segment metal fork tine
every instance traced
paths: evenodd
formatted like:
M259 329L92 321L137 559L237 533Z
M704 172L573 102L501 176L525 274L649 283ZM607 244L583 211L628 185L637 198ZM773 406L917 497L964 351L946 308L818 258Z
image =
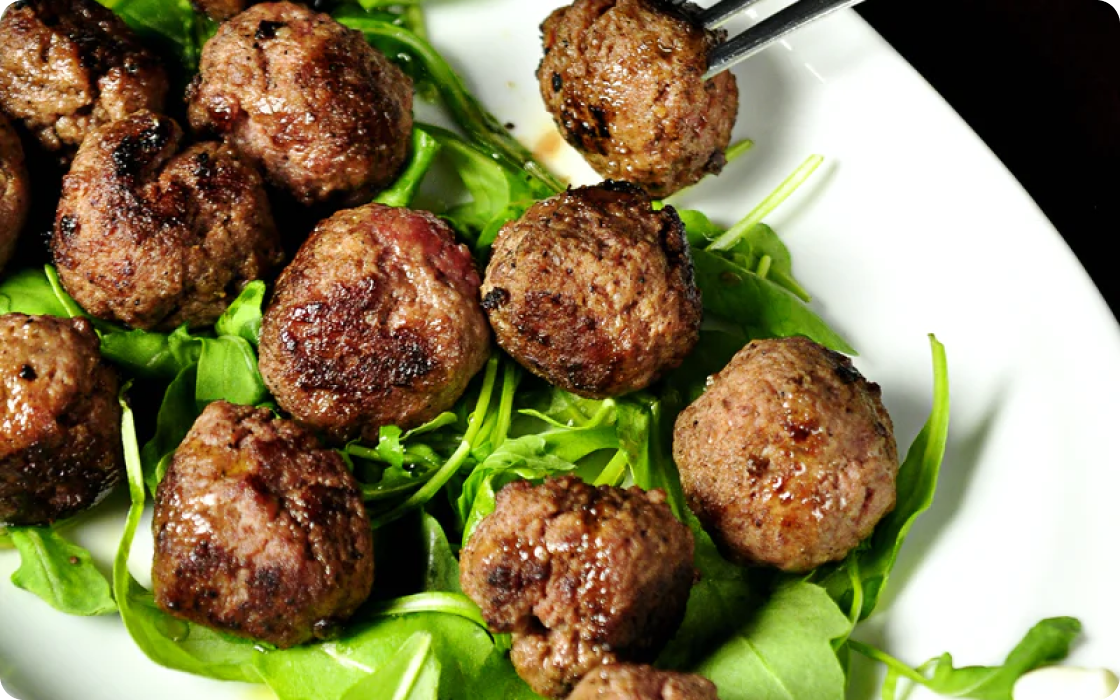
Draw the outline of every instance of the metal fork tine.
M704 77L708 79L728 69L762 50L775 41L814 21L838 10L858 4L861 0L801 0L787 7L713 49L709 57L709 68ZM730 5L734 0L726 0Z
M719 0L721 1L704 10L699 15L699 23L708 29L715 29L741 12L760 1L761 0Z

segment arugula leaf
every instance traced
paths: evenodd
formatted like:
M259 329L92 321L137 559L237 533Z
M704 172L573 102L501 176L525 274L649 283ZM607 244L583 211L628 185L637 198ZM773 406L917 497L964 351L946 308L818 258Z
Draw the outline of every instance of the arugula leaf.
M459 564L442 527L436 519L427 513L422 513L422 529L426 567L423 588L424 592L448 592L461 594Z
M139 377L165 379L174 378L186 368L197 363L201 354L202 340L191 335L185 325L168 334L139 330L109 332L101 334L101 350L103 357Z
M70 317L67 309L58 299L50 282L41 269L26 269L15 272L0 283L0 315L15 312L31 315L43 315L63 317Z
M932 503L948 438L950 402L948 368L944 346L930 334L934 379L933 402L929 418L907 453L896 480L897 499L894 510L881 521L868 541L837 566L821 568L813 577L845 608L851 607L856 589L852 582L852 569L858 573L859 591L862 597L858 619L865 619L874 611L882 591L886 585L902 544L917 518L929 508Z
M111 9L142 37L161 45L177 57L185 70L192 73L196 70L203 45L217 30L217 24L192 8L189 0L98 0L101 4Z
M164 395L157 417L155 435L142 447L141 454L144 482L150 493L154 495L158 486L167 470L171 457L191 429L200 412L195 399L195 387L198 369L193 365L184 369L168 387Z
M215 325L215 330L218 336L231 336L243 338L255 348L258 344L263 314L262 308L266 292L266 284L261 280L254 280L245 286L234 301L219 318Z
M404 207L410 204L417 190L431 166L441 147L438 141L422 127L417 126L413 128L411 155L410 160L405 170L389 188L383 191L374 201L388 206Z
M809 338L831 349L850 355L856 354L853 348L795 295L772 281L765 279L719 255L704 250L693 249L697 285L701 290L705 311L709 311L740 326L751 338L769 338L801 335Z
M238 404L253 406L264 402L270 395L259 372L257 356L251 345L241 336L222 336L214 339L205 339L202 344L202 350L198 365L195 398L200 412L208 403L218 400L223 400Z
M11 575L13 585L36 595L53 607L67 614L85 616L101 615L115 612L117 607L113 599L108 581L94 565L88 551L67 541L53 529L48 527L14 527L7 532L21 557L21 566Z
M800 700L806 698L817 700L843 700L845 693L845 674L830 641L848 630L848 620L823 589L807 582L781 584L763 605L756 610L731 638L693 669L715 683L723 700ZM736 618L742 619L743 611L736 611Z
M946 653L933 659L917 669L913 669L874 647L852 640L847 643L852 649L868 657L888 665L888 678L884 685L883 700L893 700L896 696L896 679L901 676L944 696L972 698L979 700L1012 700L1012 691L1017 680L1027 672L1063 660L1068 654L1072 643L1081 632L1081 621L1070 617L1057 617L1042 620L1034 626L1008 655L1003 665L991 667L977 666L954 668L951 654Z
M374 673L354 685L342 696L342 700L366 700L370 698L387 698L393 700L437 700L441 667L433 648L433 636L426 632L416 632L404 642L394 656Z

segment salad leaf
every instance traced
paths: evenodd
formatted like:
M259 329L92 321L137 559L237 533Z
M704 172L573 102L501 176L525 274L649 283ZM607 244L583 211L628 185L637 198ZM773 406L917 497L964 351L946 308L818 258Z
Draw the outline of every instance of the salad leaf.
M106 359L122 367L134 375L142 378L171 379L188 367L197 364L202 351L202 340L198 337L192 336L186 327L182 326L170 334L138 330L122 330L101 333L101 353Z
M830 641L848 630L848 620L822 588L806 582L780 584L767 600L734 635L693 670L715 682L722 700L799 700L805 698L816 700L843 700L845 692L845 674ZM743 619L743 611L737 611L737 619Z
M100 3L111 9L142 37L161 45L179 58L185 71L193 72L197 67L202 47L217 28L217 24L192 8L189 0L99 0Z
M944 346L931 334L930 339L933 361L934 387L931 413L925 425L911 446L899 471L896 483L897 494L896 507L877 526L870 539L838 566L819 569L815 577L844 608L851 608L857 594L861 599L857 620L865 619L874 611L882 591L886 585L902 544L917 518L929 508L932 503L948 438L950 399L948 369Z
M260 280L255 280L246 285L234 301L219 318L215 325L216 335L221 336L240 337L255 347L258 343L263 316L263 304L266 293L266 284Z
M43 315L63 317L70 317L66 307L58 298L49 280L42 269L25 269L15 272L0 283L0 314L19 312L30 315Z
M697 285L701 291L705 310L739 326L750 338L769 338L802 335L838 352L854 355L856 351L793 293L720 255L696 248L693 252Z
M256 352L247 340L238 336L222 336L218 338L203 340L202 350L197 369L196 396L199 412L208 403L218 400L249 406L257 405L268 399L269 393L259 372Z
M390 187L382 192L374 201L388 206L401 207L408 206L440 150L440 143L423 127L417 126L413 129L410 161L405 170Z
M1081 631L1081 621L1070 617L1057 617L1042 620L1034 626L1008 655L1003 665L991 667L977 666L954 668L951 654L946 653L914 669L873 647L851 640L847 643L857 652L886 664L888 669L883 695L884 700L894 700L897 696L897 679L901 677L925 686L935 692L948 697L961 697L979 700L1012 700L1012 691L1017 680L1027 672L1062 660L1068 655L1071 645Z
M112 613L117 610L108 581L95 566L88 551L67 541L54 529L47 527L15 527L8 530L8 534L21 557L21 565L10 577L14 585L36 595L56 609L71 615L90 616Z
M394 700L437 700L441 667L433 648L433 636L426 632L416 632L404 642L393 657L373 674L355 684L342 696L342 700L365 700L369 698L390 698Z
M195 396L195 387L198 369L193 365L184 369L168 387L164 395L157 417L155 435L142 447L141 454L144 482L149 492L154 496L158 485L165 474L172 455L191 429L199 414Z

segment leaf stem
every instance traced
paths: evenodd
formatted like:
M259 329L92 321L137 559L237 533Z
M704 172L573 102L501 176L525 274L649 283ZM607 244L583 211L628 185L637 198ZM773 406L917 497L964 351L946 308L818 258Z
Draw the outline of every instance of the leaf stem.
M736 245L744 235L771 213L802 185L823 162L823 157L819 155L812 155L745 217L710 244L707 249L715 251L730 249Z
M915 670L899 660L876 648L850 638L847 643L851 649L870 659L881 662L894 672L912 681L923 685L927 683L928 679Z

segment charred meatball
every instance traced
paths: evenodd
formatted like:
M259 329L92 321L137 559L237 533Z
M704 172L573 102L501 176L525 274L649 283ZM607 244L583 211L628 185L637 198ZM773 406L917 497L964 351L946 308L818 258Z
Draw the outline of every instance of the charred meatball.
M727 556L740 563L770 565L794 573L842 558L866 537L895 504L895 481L899 466L891 419L881 403L879 385L866 381L847 358L803 337L755 341L739 352L713 380L707 392L680 414L675 425L673 452L690 505Z
M153 520L154 549L153 580L156 604L171 614L212 628L286 647L330 635L369 596L374 574L372 532L357 483L336 451L324 449L314 435L291 421L274 418L268 410L217 402L206 408L174 455L166 475L158 487Z
M226 21L261 0L191 0L192 5L196 11L203 13L217 21Z
M645 388L667 370L679 365L698 340L702 311L684 226L671 206L655 212L648 197L640 189L624 183L612 183L576 189L533 205L520 220L506 225L497 237L483 287L483 303L500 346L529 370L561 388L586 397L605 398Z
M92 0L20 0L9 7L0 22L0 110L22 123L46 150L58 153L62 161L68 161L87 135L100 126L142 109L162 110L168 87L167 75L156 57L141 45L130 29L112 12Z
M350 203L361 203L393 180L406 159L412 124L412 83L406 75L366 43L361 33L342 26L330 17L290 2L258 4L223 25L203 49L199 75L192 87L189 108L191 126L222 135L261 167L269 179L306 205L338 197Z
M661 490L645 492L637 488L592 487L573 477L562 477L535 487L527 482L514 482L499 492L495 511L480 523L461 556L461 588L478 604L492 631L514 633L511 658L520 676L539 694L549 697L564 697L582 677L600 665L626 661L651 662L679 626L694 577L692 533L672 515Z
M179 153L182 133L174 120L148 112L139 112L97 131L84 143L64 181L51 247L63 286L87 312L107 320L120 321L137 328L171 329L185 323L193 327L213 324L248 282L263 277L280 263L282 253L262 182L255 170L227 146L213 142L194 145Z
M543 24L544 56L537 73L544 102L566 140L581 153L602 177L638 183L654 196L663 197L722 169L738 108L738 92L735 77L728 71L704 81L710 51L727 36L723 31L707 31L694 20L696 6L660 0L576 0L572 5L554 11Z
M120 433L121 413L117 397L118 385L114 371L101 360L98 338L88 320L16 314L0 315L0 522L20 526L43 525L65 518L98 503L121 478L123 467Z
M650 666L623 664L611 664L599 668L585 676L567 700L718 700L716 688L712 682L698 675L659 670Z
M448 225L429 213L373 204L337 213L317 227L278 280L274 296L263 318L259 370L280 405L297 419L341 441L359 436L376 443L380 426L392 424L407 428L426 422L452 406L490 355L489 331L478 301L480 280L467 247L457 244Z
M28 174L25 167L23 150L18 137L8 121L0 113L0 270L1 272L14 251L18 236L26 220L29 204Z

